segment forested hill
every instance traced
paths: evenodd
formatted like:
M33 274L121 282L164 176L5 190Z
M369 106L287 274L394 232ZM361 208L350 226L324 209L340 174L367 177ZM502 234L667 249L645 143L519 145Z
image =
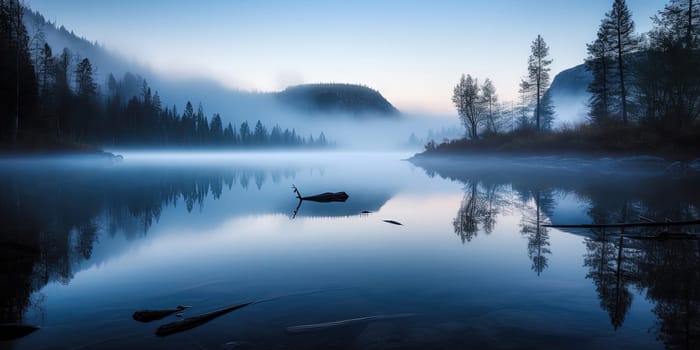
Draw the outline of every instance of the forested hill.
M30 39L30 50L34 56L43 48L44 41L52 47L54 54L59 55L64 48L68 48L77 58L88 58L96 69L94 78L100 84L105 82L109 74L120 77L126 72L130 72L142 74L148 72L141 72L144 68L106 49L100 44L96 42L92 42L61 25L47 21L43 15L28 8L24 8L23 21L27 29L27 33Z
M279 101L303 112L310 113L322 113L335 112L352 114L357 116L370 115L398 116L400 112L377 91L365 86L349 84L307 84L288 87L275 95Z

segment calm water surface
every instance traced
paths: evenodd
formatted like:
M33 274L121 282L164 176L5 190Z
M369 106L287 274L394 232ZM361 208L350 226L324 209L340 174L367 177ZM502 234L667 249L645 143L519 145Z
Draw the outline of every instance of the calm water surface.
M404 349L525 349L529 348L604 349L700 348L700 245L697 240L650 240L620 239L620 230L560 230L541 226L548 223L599 223L698 219L700 203L700 183L691 171L672 175L654 161L624 162L612 159L588 161L555 158L494 160L486 159L410 162L401 160L410 154L319 153L315 154L132 154L116 165L72 160L4 162L0 171L0 251L0 323L38 324L42 329L13 341L0 341L0 346L12 349ZM192 306L181 315L187 318L232 305L268 298L274 299L236 310L188 331L164 337L154 335L159 326L182 319L174 315L146 324L131 319L136 310ZM290 187L294 185L306 196L328 191L346 191L350 198L344 203L298 203ZM288 332L288 327L382 315L390 316L298 333ZM697 232L699 227L680 227L673 231ZM392 219L404 225L383 222Z

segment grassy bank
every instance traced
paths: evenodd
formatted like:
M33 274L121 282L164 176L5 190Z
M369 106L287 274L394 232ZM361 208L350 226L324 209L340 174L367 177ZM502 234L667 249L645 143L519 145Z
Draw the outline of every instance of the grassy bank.
M612 156L655 155L671 160L690 160L700 157L700 128L697 127L673 133L636 127L623 127L597 128L587 125L583 125L573 128L567 128L556 131L539 131L527 129L500 134L489 134L475 140L461 139L433 145L426 145L426 151L418 156L453 154L512 154L537 155L582 154L596 156Z

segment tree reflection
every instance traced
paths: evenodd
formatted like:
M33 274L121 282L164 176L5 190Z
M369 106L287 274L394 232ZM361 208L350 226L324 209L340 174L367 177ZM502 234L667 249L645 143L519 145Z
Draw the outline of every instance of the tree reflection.
M267 180L267 175L259 171L231 169L150 170L136 174L128 170L91 173L79 168L63 167L55 169L0 169L0 261L0 323L22 322L26 310L32 303L32 295L52 280L67 285L72 279L76 268L83 261L92 258L94 246L101 232L111 236L120 234L129 239L145 235L153 224L159 220L164 207L174 206L180 201L184 202L188 212L202 207L206 197L221 198L224 183L230 188L237 181L243 187L247 187L248 178L255 176L257 189L261 189ZM275 179L289 179L295 176L295 171L273 171ZM51 172L52 180L47 180L47 172Z
M487 234L492 233L496 220L498 214L503 205L499 192L500 186L494 184L485 188L476 182L470 182L465 187L465 193L459 209L453 221L454 232L459 236L463 243L469 242L477 236L481 228Z
M646 292L646 298L655 303L653 310L657 317L657 337L670 349L695 349L700 347L700 243L696 240L670 240L658 239L640 240L625 238L625 234L637 234L656 235L663 232L664 228L645 228L630 233L630 229L602 230L592 231L592 237L586 240L587 253L584 257L584 265L590 267L587 277L593 279L603 309L609 314L614 329L621 327L632 304L632 288ZM684 221L697 219L697 205L692 201L677 200L673 203L665 203L661 197L651 199L645 198L633 200L597 196L592 198L589 213L594 223L626 222L633 218L642 218L648 221L662 222L666 220ZM697 228L679 228L683 230L697 231Z
M542 226L545 220L547 213L551 213L551 211L554 206L554 198L551 192L539 190L535 190L531 192L520 193L523 199L523 203L532 202L535 209L529 208L523 209L523 216L521 222L521 234L527 238L528 242L527 246L528 250L528 255L532 262L531 269L536 272L538 276L548 267L548 257L551 253L548 229Z
M640 288L646 289L646 296L655 302L654 312L658 318L657 325L658 337L668 348L679 349L700 349L700 241L646 241L641 244L641 253L635 262L639 269L637 276L637 283Z
M533 270L540 274L547 268L547 258L551 251L548 231L540 225L553 217L554 193L572 194L588 205L585 212L593 224L648 221L656 222L697 220L700 216L700 189L697 175L681 178L642 174L633 176L610 174L603 168L604 176L594 173L572 172L562 168L541 169L537 167L506 164L484 164L480 158L479 163L466 165L453 162L417 162L429 176L439 176L464 183L466 187L464 198L454 222L455 230L465 242L475 237L483 220L484 205L480 205L479 188L473 185L484 181L496 182L503 188L512 188L509 194L516 195L513 203L501 203L495 212L509 206L522 209L521 232L526 238ZM613 330L622 327L631 307L635 293L643 295L654 304L652 311L657 317L655 330L657 337L669 349L700 349L700 242L696 240L631 239L635 234L657 235L670 230L662 228L593 230L589 232L571 231L572 234L585 235L584 265L588 270L586 276L595 286L601 309L608 313ZM681 232L700 232L700 226L675 228ZM580 222L561 222L566 223L585 223L585 218Z

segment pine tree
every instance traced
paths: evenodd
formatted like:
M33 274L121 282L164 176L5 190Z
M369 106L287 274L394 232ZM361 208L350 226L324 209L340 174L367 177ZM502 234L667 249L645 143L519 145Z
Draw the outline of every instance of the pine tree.
M653 43L657 49L679 45L686 49L691 50L700 48L700 0L671 0L658 15L652 18L655 27L650 34Z
M604 25L609 33L608 37L611 47L614 52L614 57L617 68L617 84L619 89L618 94L619 94L622 117L622 121L624 125L628 124L628 115L629 107L628 99L629 95L628 88L629 73L630 67L629 61L630 59L629 55L638 49L638 40L634 32L634 24L631 13L626 4L625 0L615 0L611 12L607 13L604 21Z
M224 139L226 144L233 145L236 143L235 135L234 133L234 129L231 123L229 122L223 133Z
M194 113L193 106L189 100L186 105L183 113L181 122L182 126L182 134L183 138L182 140L185 145L191 145L194 141L194 137L196 130L195 118Z
M93 68L88 58L85 58L77 65L75 74L76 78L76 82L77 92L78 96L83 97L92 98L97 95L97 86L94 80Z
M219 114L214 114L211 122L210 129L210 143L216 144L220 144L223 137L223 129L222 122L221 118Z
M244 145L248 145L250 142L251 136L250 129L249 125L247 121L244 121L241 125L239 129L240 143Z
M496 89L491 80L487 78L484 82L481 88L482 93L482 97L484 106L486 118L486 126L488 131L492 133L498 133L498 96L496 93Z
M671 0L659 14L653 18L655 27L650 34L652 50L649 54L649 63L643 67L639 80L649 119L662 122L663 127L679 131L694 124L700 117L700 0Z
M77 65L75 73L77 94L77 108L74 112L73 118L69 127L72 131L72 137L78 140L91 136L92 132L97 129L100 124L97 118L98 116L97 85L94 80L94 74L92 65L87 57L85 58Z
M543 108L542 107L542 99L550 84L550 77L549 73L551 69L550 66L552 61L549 57L549 48L541 36L540 35L532 42L531 49L531 54L528 61L528 79L529 88L531 89L535 107L534 113L535 125L537 130L541 130Z
M34 69L29 50L29 39L23 21L23 5L17 0L5 0L0 2L0 71L1 75L0 82L0 139L8 135L12 143L16 143L20 132L21 123L30 119L34 113L36 106L38 91Z
M613 63L613 52L609 37L610 33L604 21L598 31L596 40L587 45L588 56L585 63L587 68L592 74L593 79L588 86L588 90L591 94L589 101L590 110L589 117L594 124L605 124L609 123L611 119L612 97Z
M520 103L519 112L517 118L517 128L522 129L526 129L530 127L530 122L528 118L528 113L531 106L530 100L531 100L529 93L531 89L528 81L523 79L519 85Z
M49 93L51 89L53 83L54 71L55 68L54 59L51 47L45 43L43 48L40 53L38 61L37 74L39 89L39 91L42 97Z
M254 143L259 144L257 145L265 144L268 140L268 135L267 130L263 125L260 120L258 120L255 126L253 136Z

